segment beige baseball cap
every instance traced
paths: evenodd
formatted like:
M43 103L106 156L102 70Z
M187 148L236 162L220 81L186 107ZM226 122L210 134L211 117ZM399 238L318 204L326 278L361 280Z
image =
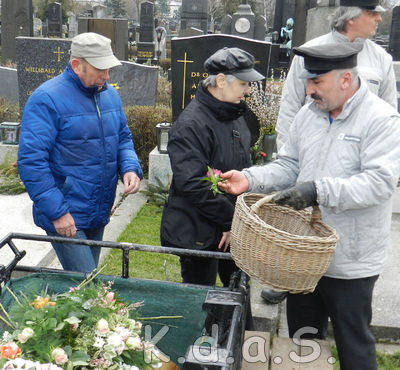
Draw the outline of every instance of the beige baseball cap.
M83 33L76 36L72 39L71 50L71 56L84 59L95 68L103 70L111 68L122 64L120 62L114 55L111 46L111 40L108 38L93 32L89 32L87 33Z

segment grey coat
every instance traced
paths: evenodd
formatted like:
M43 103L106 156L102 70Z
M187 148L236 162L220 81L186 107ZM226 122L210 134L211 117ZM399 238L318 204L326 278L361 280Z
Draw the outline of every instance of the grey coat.
M370 92L365 81L361 80L360 88L351 99L347 101L340 115L330 125L328 113L320 110L315 103L309 103L300 110L291 126L287 143L280 150L276 161L262 167L254 167L244 170L250 184L249 192L268 193L286 188L298 182L314 181L317 187L318 199L323 221L336 229L340 238L334 257L325 276L344 279L351 279L371 276L381 273L383 268L390 235L392 198L400 173L400 116L394 108Z

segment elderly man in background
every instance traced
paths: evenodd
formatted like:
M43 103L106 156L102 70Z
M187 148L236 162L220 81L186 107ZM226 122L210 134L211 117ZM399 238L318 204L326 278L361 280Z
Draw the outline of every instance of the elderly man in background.
M81 239L102 240L105 225L109 222L111 208L114 202L118 176L123 180L125 194L137 193L143 174L133 144L120 98L116 90L107 83L109 76L109 69L121 64L113 54L110 39L95 33L83 33L73 38L71 46L71 59L63 74L45 82L31 95L25 107L22 119L18 159L18 169L21 177L33 202L33 213L35 224L44 229L48 235ZM53 247L64 269L72 271L89 272L97 267L100 254L100 247L52 242Z
M375 282L383 269L390 237L392 200L400 170L400 114L391 106L370 91L366 81L359 77L356 66L358 53L363 46L359 42L298 47L294 49L296 54L304 57L306 70L300 77L307 79L307 93L314 101L302 107L291 125L287 143L279 152L277 160L264 166L256 166L240 171L231 171L221 174L223 181L218 184L221 189L236 195L245 191L260 193L278 192L272 200L279 204L301 209L318 204L322 214L322 220L337 230L339 239L334 256L326 273L319 281L314 292L307 294L287 294L287 318L290 337L315 338L325 339L329 317L332 323L341 370L376 370L375 341L369 327L372 317L372 295Z
M379 23L382 19L380 14L386 10L379 5L379 0L340 0L340 6L331 19L332 32L308 41L304 46L314 46L332 43L342 43L363 42L363 49L358 55L357 67L360 75L366 82L371 91L397 109L397 95L395 75L391 56L380 46L368 38L375 35ZM277 133L277 146L278 150L287 142L290 128L296 114L305 103L311 101L306 96L306 80L298 77L305 71L303 56L295 55L293 60L283 89L276 129ZM268 303L280 303L286 296L285 292L276 292L265 287L260 294Z

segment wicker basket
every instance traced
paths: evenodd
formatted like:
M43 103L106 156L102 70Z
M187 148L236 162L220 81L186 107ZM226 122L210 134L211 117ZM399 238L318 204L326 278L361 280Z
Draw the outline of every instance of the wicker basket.
M277 205L269 202L272 197L259 194L246 193L238 196L231 229L231 243L230 252L236 264L250 276L266 284L279 291L288 291L292 293L305 293L314 291L316 284L328 268L334 252L338 238L335 230L324 223L320 219L320 212L315 219L309 211L297 211L291 208Z

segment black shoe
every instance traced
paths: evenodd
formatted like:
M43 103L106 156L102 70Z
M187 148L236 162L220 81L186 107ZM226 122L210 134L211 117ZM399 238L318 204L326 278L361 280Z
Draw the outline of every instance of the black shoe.
M281 302L287 297L288 293L289 292L284 291L282 292L278 292L268 288L263 288L261 292L261 296L267 303L272 304L277 304Z

